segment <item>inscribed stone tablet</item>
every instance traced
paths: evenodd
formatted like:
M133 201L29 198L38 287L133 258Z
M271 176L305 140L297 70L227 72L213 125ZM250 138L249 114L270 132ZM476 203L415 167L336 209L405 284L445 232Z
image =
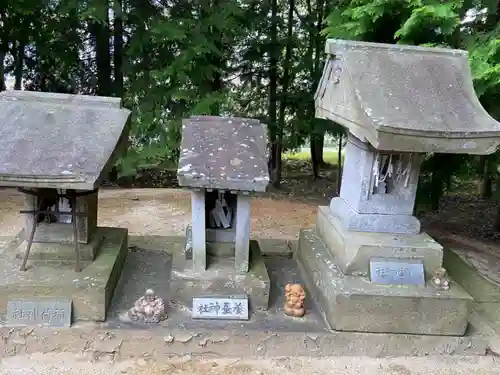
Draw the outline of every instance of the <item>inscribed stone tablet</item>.
M423 262L421 260L405 259L375 258L370 259L370 276L371 282L383 284L404 285L425 285L425 275Z
M7 325L16 326L26 326L41 325L55 327L69 327L71 323L72 304L70 300L62 300L56 299L52 300L46 299L34 299L32 300L12 300L8 301L7 312Z
M235 297L237 296L223 297L202 297L193 297L192 319L207 319L242 320L249 320L248 298L245 296Z

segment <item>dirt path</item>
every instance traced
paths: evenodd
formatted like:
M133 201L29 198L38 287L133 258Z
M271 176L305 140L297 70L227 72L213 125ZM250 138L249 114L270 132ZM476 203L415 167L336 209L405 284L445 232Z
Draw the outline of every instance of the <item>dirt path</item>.
M104 189L100 192L99 207L99 226L116 226L129 228L130 234L170 235L183 233L186 226L190 221L190 204L189 193L181 190L173 189ZM311 227L315 224L316 205L303 203L291 200L275 200L268 198L255 198L252 207L252 228L253 236L264 238L283 238L292 239L297 238L300 228ZM22 219L18 213L22 206L22 197L16 190L6 189L0 191L0 200L2 204L0 211L0 225L1 235L15 235L22 226Z
M222 359L212 360L187 358L156 363L142 359L119 362L113 364L105 362L90 363L86 359L63 353L49 353L29 356L17 356L3 360L0 366L0 375L116 375L120 374L139 375L158 375L162 374L175 375L278 375L286 374L323 375L425 375L495 375L500 373L500 364L496 357L453 357L435 358L431 357L378 359L362 357L340 357L319 359L303 358L287 358L248 360Z

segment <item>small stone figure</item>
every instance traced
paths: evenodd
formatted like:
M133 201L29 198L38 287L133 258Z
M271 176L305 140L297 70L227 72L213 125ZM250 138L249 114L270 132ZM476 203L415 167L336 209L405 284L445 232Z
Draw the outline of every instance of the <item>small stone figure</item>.
M142 320L146 323L158 323L163 320L167 318L165 311L165 307L163 299L155 295L155 291L151 289L147 289L145 295L139 298L136 302L133 308L128 311L128 316L130 320L134 321L138 321Z
M449 290L450 288L450 279L449 277L446 269L442 267L438 267L434 272L434 274L432 278L431 277L431 282L434 287L440 290Z
M300 284L287 284L285 287L285 296L286 300L284 306L284 311L286 315L296 317L303 317L305 314L304 302L305 298L305 292Z

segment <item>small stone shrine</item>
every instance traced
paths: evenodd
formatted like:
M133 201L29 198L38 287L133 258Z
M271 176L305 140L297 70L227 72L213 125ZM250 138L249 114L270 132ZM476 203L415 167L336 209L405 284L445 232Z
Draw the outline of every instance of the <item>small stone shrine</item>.
M256 192L265 192L269 179L267 167L267 138L265 126L253 119L206 116L194 116L183 121L181 151L177 175L180 186L189 188L191 192L192 222L186 231L186 244L184 253L174 255L170 287L173 298L191 307L193 297L211 297L248 296L251 308L267 310L269 298L270 280L257 241L250 241L250 215L251 193Z
M25 216L24 227L11 246L0 250L0 267L3 271L0 277L0 311L5 314L9 300L25 300L36 309L37 300L68 301L72 306L72 315L75 320L103 321L128 250L127 243L128 230L120 228L105 228L97 226L98 188L128 141L130 111L121 107L121 100L117 98L20 91L5 91L0 94L0 111L3 122L0 132L0 186L17 187L24 197L26 208L20 212ZM43 318L32 312L33 322L38 324ZM17 320L9 310L7 320Z
M329 57L316 93L316 116L335 121L348 129L348 136L340 196L332 199L329 207L319 207L315 230L302 230L297 255L310 291L319 302L332 329L347 331L445 335L465 335L472 299L460 286L448 279L442 265L443 247L421 230L419 220L413 215L420 165L425 153L492 154L500 143L500 125L481 107L473 88L467 51L335 40L327 40L326 51Z

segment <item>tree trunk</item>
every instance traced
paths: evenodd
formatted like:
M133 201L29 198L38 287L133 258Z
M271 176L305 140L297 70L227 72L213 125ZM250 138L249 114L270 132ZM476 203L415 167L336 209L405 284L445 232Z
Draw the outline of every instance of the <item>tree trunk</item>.
M221 94L223 87L223 83L222 72L226 70L225 67L225 62L222 57L223 56L213 53L209 56L209 63L215 68L209 83L209 90L214 93ZM215 26L211 26L210 29L211 39L218 50L222 53L224 48L223 41L223 36L219 28ZM210 114L215 116L219 116L221 111L219 99L216 102L211 105L210 110ZM213 0L212 4L212 9L218 9L224 4L219 0Z
M273 186L277 188L280 186L281 178L281 144L278 136L277 111L277 89L278 73L277 71L279 48L277 41L278 15L278 7L277 0L271 0L271 6L270 49L269 78L270 78L269 87L269 105L268 109L270 138L271 144L269 166L270 181Z
M325 132L320 132L322 133L318 134L314 137L314 141L316 144L314 148L316 153L315 158L320 166L324 165L325 164L323 155L324 149L324 144Z
M89 21L89 30L94 42L96 58L97 78L97 95L102 96L111 96L113 90L111 76L111 63L109 39L110 37L108 8L103 6L103 12L105 8L105 13L100 15L99 19L105 20L105 22Z
M275 154L276 176L276 180L281 180L282 160L282 147L283 135L285 127L285 120L286 110L288 106L288 93L291 77L291 65L293 42L293 17L295 5L295 0L289 0L289 5L287 21L287 36L285 53L283 78L282 81L282 88L280 102L278 125L276 148Z
M5 75L5 58L7 50L7 46L2 46L0 49L0 92L6 90Z
M15 62L15 66L14 70L15 80L14 89L17 90L21 90L22 88L23 71L24 65L24 60L25 56L24 52L25 48L25 43L21 41L19 41L17 45L16 51Z
M312 79L312 85L311 98L314 98L314 93L320 80L322 72L322 67L321 65L324 47L324 37L321 33L323 28L325 5L325 0L317 0L316 3L315 15L316 19L311 23L311 30L315 31L310 35L311 51L313 55L311 75ZM324 164L323 152L324 140L324 131L316 129L313 127L310 139L310 148L313 177L315 179L319 178L319 172L320 166ZM311 99L310 109L312 118L314 116L314 99ZM311 3L307 2L307 7L312 11Z
M341 132L339 135L338 153L337 168L337 194L340 195L340 192L342 180L342 149L343 135Z
M313 173L313 177L314 179L318 179L320 177L319 173L320 167L320 161L318 157L319 154L322 153L322 148L319 148L320 146L315 134L312 134L310 138L310 152L312 169Z
M500 204L497 204L497 212L494 224L494 229L495 231L500 232Z
M123 72L123 9L122 0L114 0L114 13L113 38L114 50L113 61L114 65L115 95L117 97L123 97L123 87L124 83Z
M453 156L446 154L437 154L437 153L432 156L432 172L430 184L430 200L431 210L438 211L440 206L440 200L443 195L445 191L445 188L451 178L452 174L449 170L444 169L443 166L453 162L448 158Z
M496 165L494 161L492 156L488 156L484 158L484 162L482 174L482 178L480 194L483 199L488 199L492 197L493 193L493 177L494 173L493 172Z

